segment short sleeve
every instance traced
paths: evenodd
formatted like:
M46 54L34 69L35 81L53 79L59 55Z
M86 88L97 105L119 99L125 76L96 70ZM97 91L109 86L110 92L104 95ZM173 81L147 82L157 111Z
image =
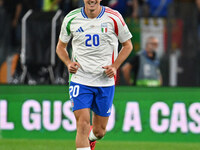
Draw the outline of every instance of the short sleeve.
M120 15L120 19L118 21L118 27L119 31L118 38L121 44L122 43L123 43L132 38L132 35L129 30L124 20L121 15L122 14L118 14Z
M71 20L65 17L62 24L60 33L59 38L63 43L68 43L70 40L72 36L70 30Z

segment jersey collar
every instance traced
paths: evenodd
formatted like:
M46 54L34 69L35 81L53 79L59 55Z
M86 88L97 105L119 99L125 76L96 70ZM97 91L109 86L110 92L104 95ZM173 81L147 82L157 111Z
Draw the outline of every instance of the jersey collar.
M100 13L97 17L97 18L101 18L103 15L105 11L105 7L103 6L102 5L102 9ZM81 8L81 13L84 18L88 18L84 10L84 7Z

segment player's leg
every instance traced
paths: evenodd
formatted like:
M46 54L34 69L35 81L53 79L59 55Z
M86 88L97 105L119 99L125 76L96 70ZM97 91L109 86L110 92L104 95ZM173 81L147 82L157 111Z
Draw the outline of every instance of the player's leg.
M76 119L77 129L76 144L77 150L90 150L89 142L88 138L88 134L90 130L90 110L92 103L93 99L93 95L94 95L90 87L79 84L72 82L70 82L69 93L70 93L70 97L72 104L72 109L74 113Z
M88 134L90 130L90 109L86 108L87 109L82 109L74 111L75 119L76 117L77 130L76 141L76 145L77 149L79 148L81 150L80 148L89 148L86 150L90 150L90 148L88 138Z
M98 92L96 93L96 97L94 103L93 101L92 110L94 111L93 118L93 128L90 133L89 138L90 141L95 141L100 139L103 138L106 133L106 128L110 114L111 114L111 109L113 101L114 95L114 93L115 87L113 86L109 87L102 87L98 88Z
M92 122L93 127L90 133L89 139L92 141L98 140L102 138L103 138L106 133L106 128L108 121L109 117L105 117L97 115L98 114L93 113L93 124Z

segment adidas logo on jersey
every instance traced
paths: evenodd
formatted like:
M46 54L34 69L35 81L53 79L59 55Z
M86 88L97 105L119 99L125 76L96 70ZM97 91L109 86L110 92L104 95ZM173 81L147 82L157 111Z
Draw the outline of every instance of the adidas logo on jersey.
M83 28L82 27L78 27L80 28L75 32L84 32Z

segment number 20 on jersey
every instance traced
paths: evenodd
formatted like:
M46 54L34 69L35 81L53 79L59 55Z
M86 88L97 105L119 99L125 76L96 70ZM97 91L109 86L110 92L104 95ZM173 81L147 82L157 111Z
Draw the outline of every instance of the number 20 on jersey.
M92 46L96 47L99 46L100 42L100 39L98 34L90 35L92 34L87 34L85 35L86 39L85 44L87 47L94 47Z

